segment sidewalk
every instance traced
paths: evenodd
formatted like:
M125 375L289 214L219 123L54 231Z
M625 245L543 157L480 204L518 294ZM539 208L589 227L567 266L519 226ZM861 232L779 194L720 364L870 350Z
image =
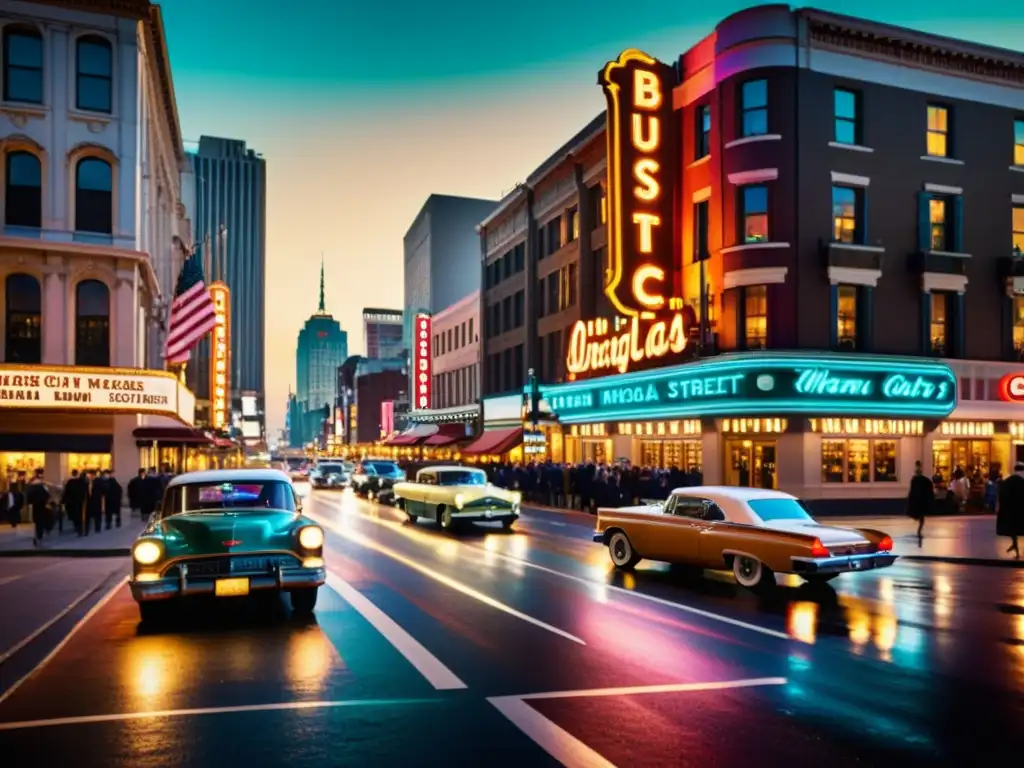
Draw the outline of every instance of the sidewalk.
M995 515L982 515L929 517L926 522L923 541L920 547L916 535L917 523L905 516L861 517L827 517L818 519L824 524L845 527L877 529L889 534L894 539L894 551L904 559L916 561L946 562L958 564L1024 568L1024 559L1016 560L1005 551L1009 545L1009 539L995 536ZM523 510L539 512L548 516L559 516L568 524L593 528L597 516L582 512L530 503Z
M132 545L146 525L137 517L129 517L126 513L122 518L122 527L103 530L98 534L93 531L87 536L79 537L65 520L64 532L59 532L56 528L44 537L41 548L33 547L34 526L30 523L23 523L12 529L9 524L0 525L0 557L40 556L59 557L111 557L128 556Z

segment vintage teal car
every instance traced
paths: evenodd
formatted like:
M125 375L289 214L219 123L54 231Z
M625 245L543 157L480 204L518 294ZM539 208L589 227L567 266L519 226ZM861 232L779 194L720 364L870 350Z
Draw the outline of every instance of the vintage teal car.
M268 469L239 469L186 473L170 480L159 508L132 548L133 569L130 584L132 595L139 605L143 622L156 617L160 610L185 598L203 595L218 597L241 597L256 592L289 592L293 613L310 614L315 607L319 587L325 583L324 536L322 528L301 514L301 504L288 476L281 471Z

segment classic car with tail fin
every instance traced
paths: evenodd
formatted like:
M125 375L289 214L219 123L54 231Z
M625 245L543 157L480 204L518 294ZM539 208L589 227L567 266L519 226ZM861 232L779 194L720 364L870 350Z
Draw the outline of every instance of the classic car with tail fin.
M319 587L325 582L324 531L315 523L301 514L301 504L286 473L266 469L238 469L186 473L170 480L160 506L132 548L132 571L130 587L144 621L156 617L161 609L194 596L239 597L258 592L288 592L293 613L311 613L315 607Z
M812 583L824 583L841 574L891 566L895 561L892 539L882 531L826 525L816 522L797 498L779 491L730 487L687 487L676 489L665 502L647 506L599 509L594 540L607 546L614 566L620 569L631 569L642 559L664 561L703 569L732 571L739 585L752 589L775 584L774 573L793 573Z
M489 483L485 472L475 468L460 466L435 466L418 470L415 482L402 482L394 484L395 503L413 522L421 517L434 520L444 529L449 530L459 523L500 521L507 530L519 518L521 497L518 492L505 490Z

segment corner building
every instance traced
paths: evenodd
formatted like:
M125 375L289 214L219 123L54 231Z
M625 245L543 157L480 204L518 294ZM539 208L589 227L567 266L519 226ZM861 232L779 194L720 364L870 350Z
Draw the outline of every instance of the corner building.
M687 313L687 347L629 366L628 372L572 370L571 335L578 322L608 325L613 337L627 318L612 309L606 284L619 265L610 233L607 115L599 116L504 200L481 228L485 288L481 304L485 397L522 390L528 368L538 371L547 406L562 424L561 459L672 465L699 463L706 482L773 486L823 503L849 499L902 500L917 460L946 480L957 466L983 478L1024 458L1024 429L1011 383L1024 369L1024 55L815 10L760 6L730 16L680 58L664 87L673 108L658 159L671 163L672 218L664 262L666 306L656 320L668 320L669 308ZM687 404L666 402L670 382L693 393L692 376L718 379L727 369L750 374L729 397L681 397ZM884 396L882 390L892 375L928 382L950 402ZM871 397L829 396L854 382L866 383ZM632 388L644 375L657 386L650 402ZM827 375L818 383L798 381L805 369ZM757 388L767 376L779 384L771 392Z

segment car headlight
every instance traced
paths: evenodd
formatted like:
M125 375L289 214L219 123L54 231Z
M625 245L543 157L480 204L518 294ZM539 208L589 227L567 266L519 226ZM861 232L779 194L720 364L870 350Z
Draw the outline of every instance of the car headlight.
M144 540L136 543L133 549L133 556L136 562L146 566L155 564L162 558L162 549L157 543L148 540Z
M521 504L522 494L519 492L512 492L511 496L513 504L517 505Z
M322 529L315 526L308 526L301 529L298 536L299 543L304 549L311 550L315 550L321 548L324 542L324 535Z
M454 502L456 507L461 510L463 507L465 500L462 494L456 494L454 498Z

